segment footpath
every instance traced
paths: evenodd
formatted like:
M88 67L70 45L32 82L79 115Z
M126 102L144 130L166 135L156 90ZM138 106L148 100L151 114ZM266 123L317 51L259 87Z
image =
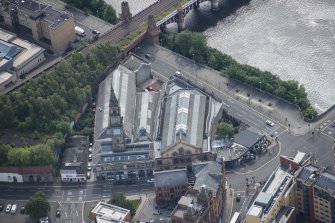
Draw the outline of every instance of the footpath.
M296 135L302 135L307 133L317 126L321 125L326 120L335 115L335 109L332 109L325 114L322 118L312 123L305 122L302 118L298 108L293 104L268 93L259 89L257 89L246 84L221 75L219 72L210 68L193 62L194 61L173 52L161 46L153 46L148 44L144 44L140 46L144 52L151 52L155 57L162 58L173 66L189 73L193 73L196 78L211 85L211 88L217 89L228 98L235 100L246 105L250 108L260 113L285 127L289 128L289 131ZM201 88L205 86L197 86Z

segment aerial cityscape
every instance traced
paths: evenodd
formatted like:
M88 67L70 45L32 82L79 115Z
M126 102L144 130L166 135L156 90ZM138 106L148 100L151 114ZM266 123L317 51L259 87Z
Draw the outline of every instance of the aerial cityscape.
M335 223L335 141L334 40L335 3L331 1L308 0L303 4L297 0L150 0L146 1L126 0L0 0L0 223L90 223L286 223Z

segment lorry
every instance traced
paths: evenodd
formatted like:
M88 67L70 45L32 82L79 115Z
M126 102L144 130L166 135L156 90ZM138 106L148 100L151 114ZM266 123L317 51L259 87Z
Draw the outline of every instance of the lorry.
M76 35L83 37L86 35L85 30L80 27L76 26L75 27L75 31Z

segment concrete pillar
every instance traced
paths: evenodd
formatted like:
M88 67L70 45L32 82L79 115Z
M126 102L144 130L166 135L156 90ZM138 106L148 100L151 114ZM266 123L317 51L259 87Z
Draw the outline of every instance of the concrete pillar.
M127 1L123 1L121 4L121 14L120 16L121 20L126 21L130 21L132 17L132 13L130 13L129 3Z
M185 27L184 21L185 15L183 10L180 6L180 8L178 8L177 13L178 11L177 17L178 15L178 23L177 21L178 26L178 30L179 32L183 30Z
M159 44L159 29L156 25L156 23L155 19L153 15L149 15L148 17L148 21L147 34L150 41L153 45L158 44Z
M220 3L219 5L220 1L221 0L211 0L211 10L214 11L218 11L220 8Z

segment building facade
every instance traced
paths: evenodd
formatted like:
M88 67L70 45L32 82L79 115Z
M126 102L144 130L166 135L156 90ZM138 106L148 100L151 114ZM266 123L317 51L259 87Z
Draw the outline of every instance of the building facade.
M171 205L175 206L178 200L184 195L187 190L188 186L188 179L186 167L182 169L169 170L154 172L154 179L155 193L156 201L157 205L166 207Z
M53 169L51 165L47 166L41 166L19 167L0 167L0 182L18 183L35 182L53 182L54 178Z
M189 188L185 194L180 199L171 214L172 223L191 223L195 222L204 223L218 223L222 217L225 199L225 174L224 165L214 161L195 163L193 166L193 173L195 177L194 186Z
M60 12L54 9L50 6L33 0L3 0L0 5L0 23L7 28L14 30L19 27L25 27L31 34L35 41L44 47L44 48L52 50L54 53L59 54L63 53L76 39L75 30L74 19L73 15L67 12Z

